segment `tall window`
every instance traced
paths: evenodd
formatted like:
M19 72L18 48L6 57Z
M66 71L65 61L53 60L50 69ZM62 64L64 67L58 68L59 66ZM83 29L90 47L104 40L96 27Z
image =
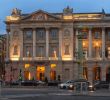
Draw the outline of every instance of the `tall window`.
M41 39L39 40L45 39L45 30L43 29L38 29L37 32L37 39Z
M39 46L38 48L38 52L37 52L39 57L44 57L44 46Z
M50 57L52 57L56 58L57 56L57 46L51 46L50 49Z
M26 46L25 49L26 47L25 56L28 57L32 57L32 46Z
M94 34L94 38L97 39L101 38L101 36L100 32L95 32Z
M27 30L25 34L26 34L26 39L32 39L32 30Z
M58 39L58 29L51 29L50 32L50 38L53 39Z
M88 36L87 32L83 32L82 35L83 33L83 39L87 39L88 37Z

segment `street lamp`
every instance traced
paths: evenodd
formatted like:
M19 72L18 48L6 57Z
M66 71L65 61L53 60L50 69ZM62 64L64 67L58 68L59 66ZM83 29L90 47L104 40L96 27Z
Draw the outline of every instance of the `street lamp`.
M87 89L88 85L87 81L84 79L83 74L84 58L83 45L82 43L83 35L81 32L80 33L79 32L77 36L78 40L78 50L74 53L76 53L76 61L78 65L78 78L75 82L75 91L74 89L75 93L81 94L85 93L83 94L87 93Z

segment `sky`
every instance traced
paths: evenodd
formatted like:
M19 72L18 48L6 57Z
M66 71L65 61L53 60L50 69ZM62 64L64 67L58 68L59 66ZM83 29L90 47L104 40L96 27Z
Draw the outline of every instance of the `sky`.
M110 0L0 0L0 34L4 34L6 33L5 28L6 30L6 27L4 23L6 16L9 16L10 15L13 8L17 8L22 10L22 13L31 13L40 9L41 9L48 12L52 13L53 12L62 12L64 7L71 6L69 7L73 8L73 12L77 13L78 12L101 12L102 8L104 9L106 13L110 13Z

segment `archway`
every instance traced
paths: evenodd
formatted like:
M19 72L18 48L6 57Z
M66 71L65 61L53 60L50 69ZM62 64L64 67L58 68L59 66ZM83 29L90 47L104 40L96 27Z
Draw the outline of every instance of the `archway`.
M106 81L109 82L110 82L110 65L108 68L107 66L106 73Z
M45 66L38 66L37 69L37 80L39 80L44 81L45 77Z
M94 76L93 75L93 80L101 80L101 67L99 67L95 66L93 69L93 74Z

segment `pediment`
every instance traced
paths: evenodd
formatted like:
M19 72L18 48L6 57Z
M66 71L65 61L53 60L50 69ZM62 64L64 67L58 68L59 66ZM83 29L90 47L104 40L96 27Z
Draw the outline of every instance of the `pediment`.
M28 15L21 19L22 20L36 20L40 21L51 20L60 20L60 18L54 15L49 13L42 10L39 10L35 12Z

